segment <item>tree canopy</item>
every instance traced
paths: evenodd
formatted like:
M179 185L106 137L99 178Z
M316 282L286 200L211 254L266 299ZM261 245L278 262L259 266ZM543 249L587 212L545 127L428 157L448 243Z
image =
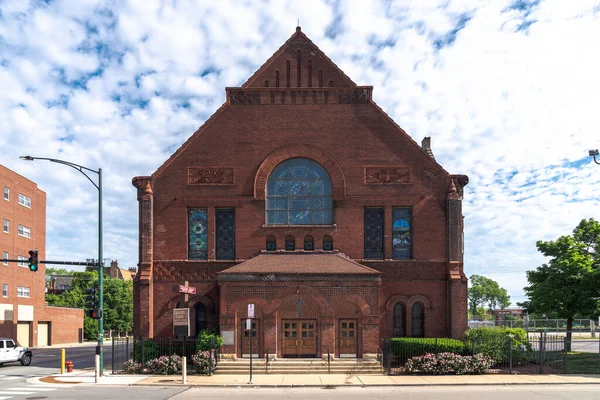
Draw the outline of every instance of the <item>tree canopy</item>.
M598 300L600 296L600 290L598 286L600 265L600 223L592 218L582 220L574 230L572 235L562 236L554 241L538 241L536 245L538 250L545 256L551 258L548 262L527 273L528 286L523 289L529 300L519 304L529 312L544 313L553 313L559 317L567 319L567 337L570 342L573 320L576 315L585 315L592 317L598 315Z
M104 295L104 329L124 331L130 331L133 327L133 288L132 281L127 281L116 279L111 279L105 274L103 283ZM98 277L96 272L73 272L72 289L58 294L46 294L46 300L49 305L66 307L85 308L85 299L86 289L98 286ZM85 338L95 340L97 337L98 328L97 321L85 315L84 326Z
M484 276L478 275L472 275L470 278L470 286L468 292L469 308L473 316L474 315L478 315L479 311L478 310L485 305L487 305L489 310L495 309L497 307L504 309L510 305L510 297L505 289L499 286L497 282Z

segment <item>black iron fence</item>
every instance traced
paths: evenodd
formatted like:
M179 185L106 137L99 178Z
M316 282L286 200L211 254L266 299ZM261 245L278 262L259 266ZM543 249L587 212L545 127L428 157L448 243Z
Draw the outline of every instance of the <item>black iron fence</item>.
M211 339L209 350L201 350L197 343L196 337L189 337L145 338L122 338L112 337L112 373L114 374L123 372L126 361L132 360L144 366L150 361L163 356L177 355L181 357L186 357L186 363L188 367L188 373L195 373L194 357L200 352L205 354L205 358L208 363L208 373L212 374L217 367L219 355L219 349Z
M437 356L443 353L450 353L465 356L483 355L491 359L487 373L510 374L543 374L566 373L566 354L569 347L564 336L552 336L542 333L538 335L529 334L529 339L523 342L518 342L509 337L478 341L470 340L463 341L451 339L439 338L407 340L395 340L391 338L384 339L382 365L387 374L405 374L408 360L429 354Z

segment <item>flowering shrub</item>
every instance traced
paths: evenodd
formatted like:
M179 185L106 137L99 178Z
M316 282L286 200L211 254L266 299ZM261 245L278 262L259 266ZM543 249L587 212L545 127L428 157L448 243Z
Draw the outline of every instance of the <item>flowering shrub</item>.
M473 356L462 356L452 353L446 352L438 354L429 353L425 355L411 358L407 362L405 366L406 372L410 374L429 374L433 375L450 374L483 374L487 372L494 361L490 357L480 354Z
M177 355L172 355L170 356L162 356L158 358L150 360L146 363L145 367L148 373L152 374L163 375L168 375L180 373L182 369L182 358Z
M212 365L215 365L216 361L213 353L212 360L210 351L198 351L196 354L192 355L192 363L194 368L198 374L203 374L205 375L210 374L211 361L212 361Z
M138 374L143 373L144 369L141 363L139 363L131 359L124 362L123 367L123 373L128 374Z

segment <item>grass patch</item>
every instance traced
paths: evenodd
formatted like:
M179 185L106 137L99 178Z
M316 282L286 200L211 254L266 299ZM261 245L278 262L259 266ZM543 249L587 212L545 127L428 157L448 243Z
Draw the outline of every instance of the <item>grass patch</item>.
M573 352L569 352L567 355L567 374L600 374L600 358L598 354L591 353Z

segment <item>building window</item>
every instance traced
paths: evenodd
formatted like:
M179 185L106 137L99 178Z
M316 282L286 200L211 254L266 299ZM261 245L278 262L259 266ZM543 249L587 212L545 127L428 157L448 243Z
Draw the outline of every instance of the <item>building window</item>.
M7 252L3 252L3 259L6 260L9 258L9 253ZM3 261L3 265L9 265L8 261Z
M331 236L327 235L323 238L323 244L322 246L324 251L332 251L333 249L333 240Z
M423 304L418 302L418 303L413 304L412 308L411 325L411 337L424 337L424 309Z
M31 199L28 197L24 195L19 193L18 199L18 203L26 207L31 208Z
M230 208L228 209L216 209L216 259L222 259L231 260L235 259L235 208Z
M309 235L304 238L304 250L310 251L314 250L314 240L312 236Z
M3 230L3 232L8 233L9 233L9 220L4 219Z
M4 200L10 200L10 189L8 187L4 187Z
M364 259L384 259L384 235L383 228L384 210L382 207L365 208L364 215Z
M276 251L276 238L273 236L268 236L266 239L266 250L269 251Z
M20 256L18 256L17 259L20 260L17 264L20 267L28 267L28 257Z
M31 235L30 228L20 225L18 225L18 235L21 236L28 238L31 238Z
M195 260L200 260L207 259L208 252L207 239L207 208L190 208L188 211L188 236L189 242L188 259Z
M392 253L393 259L411 259L411 250L412 246L411 233L411 208L398 208L394 207L392 213L392 222L393 226L392 231Z
M278 225L332 225L332 185L329 175L323 167L314 161L303 158L293 158L280 163L269 176L267 187L267 199L266 204L267 224Z
M3 284L2 287L2 296L5 298L9 297L8 296L8 284Z
M394 305L393 312L393 337L402 337L406 336L405 325L405 305L399 302Z
M294 236L288 235L290 236L286 236L285 241L285 250L290 251L296 250L295 249L295 240Z
M198 303L195 308L196 308L196 335L198 336L199 333L207 328L206 310L206 306L202 303Z
M28 298L30 297L30 288L28 287L24 287L18 286L17 295L17 297Z

